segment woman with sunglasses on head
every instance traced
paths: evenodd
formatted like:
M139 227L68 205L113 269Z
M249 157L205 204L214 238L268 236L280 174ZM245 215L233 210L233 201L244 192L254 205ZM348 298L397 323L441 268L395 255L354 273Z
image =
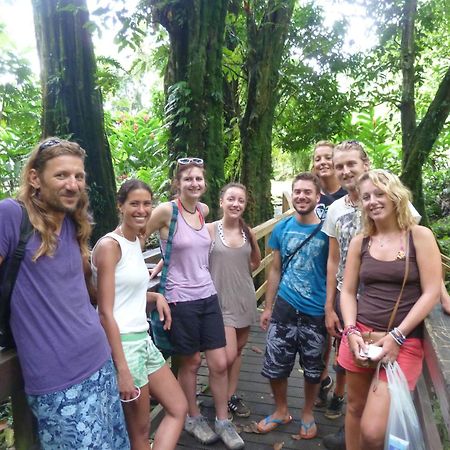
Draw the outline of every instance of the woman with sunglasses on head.
M207 225L212 241L212 247L210 255L210 268L213 281L217 289L225 327L227 360L228 366L228 407L230 411L239 417L246 417L250 416L250 410L236 393L241 364L241 351L247 343L250 327L256 320L257 315L255 290L252 275L252 271L259 267L261 260L261 254L254 234L242 218L247 202L247 192L244 185L232 182L223 187L220 193L220 206L223 211L222 219Z
M166 249L174 206L178 211L173 238L165 288L165 295L170 307L172 318L172 324L169 334L174 353L179 356L180 364L178 372L178 379L188 401L188 415L185 422L185 429L204 445L214 442L220 437L228 449L244 448L244 443L228 419L227 404L227 362L225 348L225 335L222 316L215 288L209 270L209 253L211 239L204 221L210 209L199 201L206 189L204 163L200 158L180 158L178 162L173 183L177 196L174 201L161 204L155 209L147 226L147 234L159 231L163 255ZM207 365L209 370L209 384L213 397L216 411L215 432L211 429L206 420L201 414L196 401L197 374L201 361L200 352L205 352Z
M183 427L187 404L183 392L161 354L149 336L146 310L147 300L155 302L160 316L166 319L166 327L170 328L171 320L167 303L161 294L147 292L149 276L141 249L140 238L152 213L152 193L148 185L138 180L127 180L120 188L118 194L118 205L121 216L121 223L114 231L109 233L99 240L93 250L92 257L92 269L97 281L98 292L97 297L99 316L109 341L117 374L118 384L132 450L150 450L149 435L150 405L150 395L156 398L165 410L165 415L155 434L152 450L174 450Z
M441 266L439 250L432 232L427 228L417 225L408 206L409 192L395 175L383 170L372 170L360 176L357 187L363 211L363 234L357 235L351 240L348 252L341 295L341 307L345 327L339 351L338 363L347 370L348 399L345 426L346 449L351 450L379 450L383 448L389 412L390 397L385 370L382 365L378 376L376 368L369 368L369 360L385 363L397 361L408 381L409 389L413 391L421 372L424 353L423 344L423 321L439 299ZM367 342L374 337L373 333L379 331L379 339L371 348L378 349L379 356L371 356ZM365 287L358 294L360 283Z

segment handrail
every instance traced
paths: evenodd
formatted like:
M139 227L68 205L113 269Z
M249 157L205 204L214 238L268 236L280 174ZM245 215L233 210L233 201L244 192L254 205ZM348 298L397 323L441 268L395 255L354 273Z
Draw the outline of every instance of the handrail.
M442 449L442 444L438 437L436 422L433 418L432 404L439 403L442 416L442 422L441 426L447 430L447 435L450 436L450 316L444 316L437 306L426 321L426 330L424 340L425 352L424 371L415 393L416 404L426 439L427 449L432 450ZM19 361L14 350L0 351L0 403L11 396L14 422L15 444L16 450L34 450L39 449L32 415L27 403L24 391ZM267 276L272 259L272 252L268 244L269 237L274 227L278 222L294 213L289 194L283 192L283 213L253 228L258 240L264 239L263 250L263 258L260 267L253 272L253 278L265 271L265 280L257 287L256 296L260 302L267 288ZM159 248L146 253L147 262L156 263L159 256ZM443 270L450 271L450 258L441 254ZM149 289L155 289L159 280L150 280Z

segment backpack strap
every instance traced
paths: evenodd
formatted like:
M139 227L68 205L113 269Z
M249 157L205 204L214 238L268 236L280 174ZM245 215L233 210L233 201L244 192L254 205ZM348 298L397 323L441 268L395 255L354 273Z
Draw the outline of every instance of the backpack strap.
M0 334L2 337L9 333L9 324L11 308L11 300L12 294L20 266L21 263L25 254L26 245L34 230L25 207L21 202L22 216L20 227L20 232L19 241L6 270L2 285L0 300Z
M159 292L164 295L167 278L168 269L172 248L173 238L178 217L178 208L175 202L171 202L172 208L172 215L169 227L169 232L165 252L163 256L163 261L164 261L160 279Z

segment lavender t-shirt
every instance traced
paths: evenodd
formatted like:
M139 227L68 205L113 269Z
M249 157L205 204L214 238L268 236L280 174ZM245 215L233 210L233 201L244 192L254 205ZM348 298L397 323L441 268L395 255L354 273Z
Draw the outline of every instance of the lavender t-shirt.
M96 312L90 302L84 278L81 254L76 237L75 225L70 217L66 216L58 239L56 252L52 257L43 256L33 263L32 258L41 242L39 234L35 233L27 243L25 255L18 274L11 301L11 326L15 340L25 382L26 394L39 395L59 391L84 380L94 373L106 362L110 355L110 348ZM2 264L3 270L19 241L21 215L21 208L14 200L8 199L0 202L0 254L5 260Z

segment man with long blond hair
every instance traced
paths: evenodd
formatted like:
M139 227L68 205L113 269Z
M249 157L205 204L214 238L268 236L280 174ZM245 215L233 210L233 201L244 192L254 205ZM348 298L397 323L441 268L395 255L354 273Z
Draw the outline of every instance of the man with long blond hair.
M22 181L17 200L9 199L0 202L0 267L2 278L19 240L22 211L20 203L25 207L34 230L28 242L12 294L10 324L22 370L28 402L37 419L41 447L45 450L66 448L77 449L129 449L129 444L108 343L97 314L90 301L83 268L87 266L88 244L91 228L89 219L84 166L85 151L76 143L55 138L47 138L32 151L23 171Z

